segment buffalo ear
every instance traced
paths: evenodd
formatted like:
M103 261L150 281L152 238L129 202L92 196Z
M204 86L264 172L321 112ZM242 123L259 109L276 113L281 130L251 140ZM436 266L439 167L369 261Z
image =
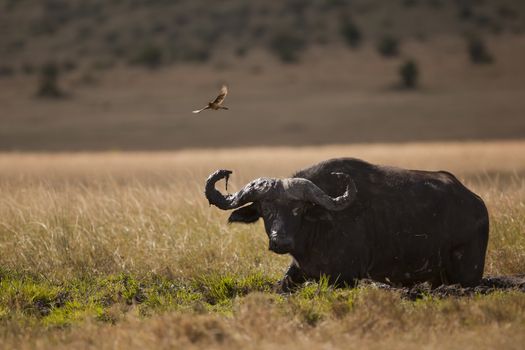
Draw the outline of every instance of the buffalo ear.
M304 214L304 219L311 222L324 221L332 221L332 216L329 211L317 205L314 205L308 208L307 208Z
M253 223L257 221L260 217L260 213L259 212L258 207L254 202L253 204L243 207L232 212L228 219L228 223L238 222L247 223Z

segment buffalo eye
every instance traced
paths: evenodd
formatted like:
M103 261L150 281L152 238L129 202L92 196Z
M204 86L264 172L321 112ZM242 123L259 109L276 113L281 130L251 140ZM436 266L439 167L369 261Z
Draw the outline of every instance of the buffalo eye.
M270 219L274 216L273 212L267 208L263 208L263 210L262 211L265 218Z

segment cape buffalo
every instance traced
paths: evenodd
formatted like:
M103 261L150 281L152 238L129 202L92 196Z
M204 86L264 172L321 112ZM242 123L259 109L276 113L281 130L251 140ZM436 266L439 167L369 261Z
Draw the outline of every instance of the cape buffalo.
M215 183L231 174L230 170L218 170L207 178L205 194L210 204L224 210L233 209L228 222L254 223L262 216L269 239L269 249L279 254L289 253L293 259L280 285L285 289L309 279L317 279L323 275L328 276L331 283L352 285L364 278L400 286L409 286L426 281L435 286L446 284L460 284L465 287L476 285L482 277L488 237L489 223L487 210L482 199L468 189L453 174L443 171L432 172L375 165L353 158L339 158L325 161L303 170L286 179L260 178L252 181L235 194L224 195L215 189Z

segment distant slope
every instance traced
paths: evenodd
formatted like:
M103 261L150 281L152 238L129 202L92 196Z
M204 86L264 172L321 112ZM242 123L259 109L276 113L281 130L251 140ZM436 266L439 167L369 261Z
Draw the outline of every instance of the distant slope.
M301 64L283 65L269 59L265 51L251 53L247 58L224 66L204 65L175 65L154 70L118 68L90 73L88 81L80 69L61 78L59 85L69 96L54 100L34 97L38 81L36 77L19 74L0 80L0 150L138 150L277 145L343 144L363 142L392 142L454 140L525 139L525 70L525 48L522 37L505 36L488 42L495 60L494 64L476 65L469 62L462 40L442 39L424 43L407 40L403 47L403 57L386 59L378 55L374 47L365 46L357 52L333 48L328 52L312 49L305 53ZM397 88L399 66L406 56L416 58L421 74L420 88L412 91ZM226 101L229 111L206 111L197 115L190 113L215 96L222 81L231 87Z
M286 50L297 50L299 56L303 48L338 43L343 45L351 34L347 27L350 20L364 42L375 42L386 34L402 39L415 38L422 40L441 35L523 33L525 29L525 2L520 0L292 0L277 1L257 0L252 1L236 0L209 1L173 0L0 0L0 64L16 70L30 70L48 60L58 61L70 67L86 63L97 66L109 66L119 62L149 62L154 65L186 61L205 61L212 57L230 54L242 56L254 48L266 48L286 60Z
M525 139L525 32L525 1L513 0L382 0L319 0L255 1L233 0L211 1L178 0L0 0L0 150L145 150L272 145L302 145L453 140ZM231 110L193 115L191 111L201 106L214 96L223 82L231 88L226 102ZM419 88L414 90L400 89L400 66L409 60L414 60L419 72ZM50 77L58 72L58 88L47 85L39 71L45 62L55 62L46 69ZM466 37L480 37L488 52L476 45L468 47ZM36 98L37 91L44 89L48 95L65 98ZM474 64L469 56L474 51L478 60L492 64Z

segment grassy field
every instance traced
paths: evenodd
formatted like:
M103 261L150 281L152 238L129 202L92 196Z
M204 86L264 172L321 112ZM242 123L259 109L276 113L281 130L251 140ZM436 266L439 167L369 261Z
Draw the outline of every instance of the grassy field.
M158 153L68 153L48 154L2 153L0 159L0 347L21 349L80 348L90 349L189 348L349 348L521 348L525 339L525 294L515 291L499 292L467 298L437 298L429 295L415 301L407 300L398 292L377 289L372 286L334 290L324 282L307 284L293 295L279 295L272 289L289 262L289 257L276 255L267 250L267 240L262 225L226 225L227 213L208 206L202 192L205 177L218 167L234 170L231 192L256 176L286 176L301 167L335 156L353 156L380 163L423 169L445 169L453 172L486 201L491 217L491 230L485 275L525 274L525 141L500 142L387 144L293 148L259 148L186 151Z

